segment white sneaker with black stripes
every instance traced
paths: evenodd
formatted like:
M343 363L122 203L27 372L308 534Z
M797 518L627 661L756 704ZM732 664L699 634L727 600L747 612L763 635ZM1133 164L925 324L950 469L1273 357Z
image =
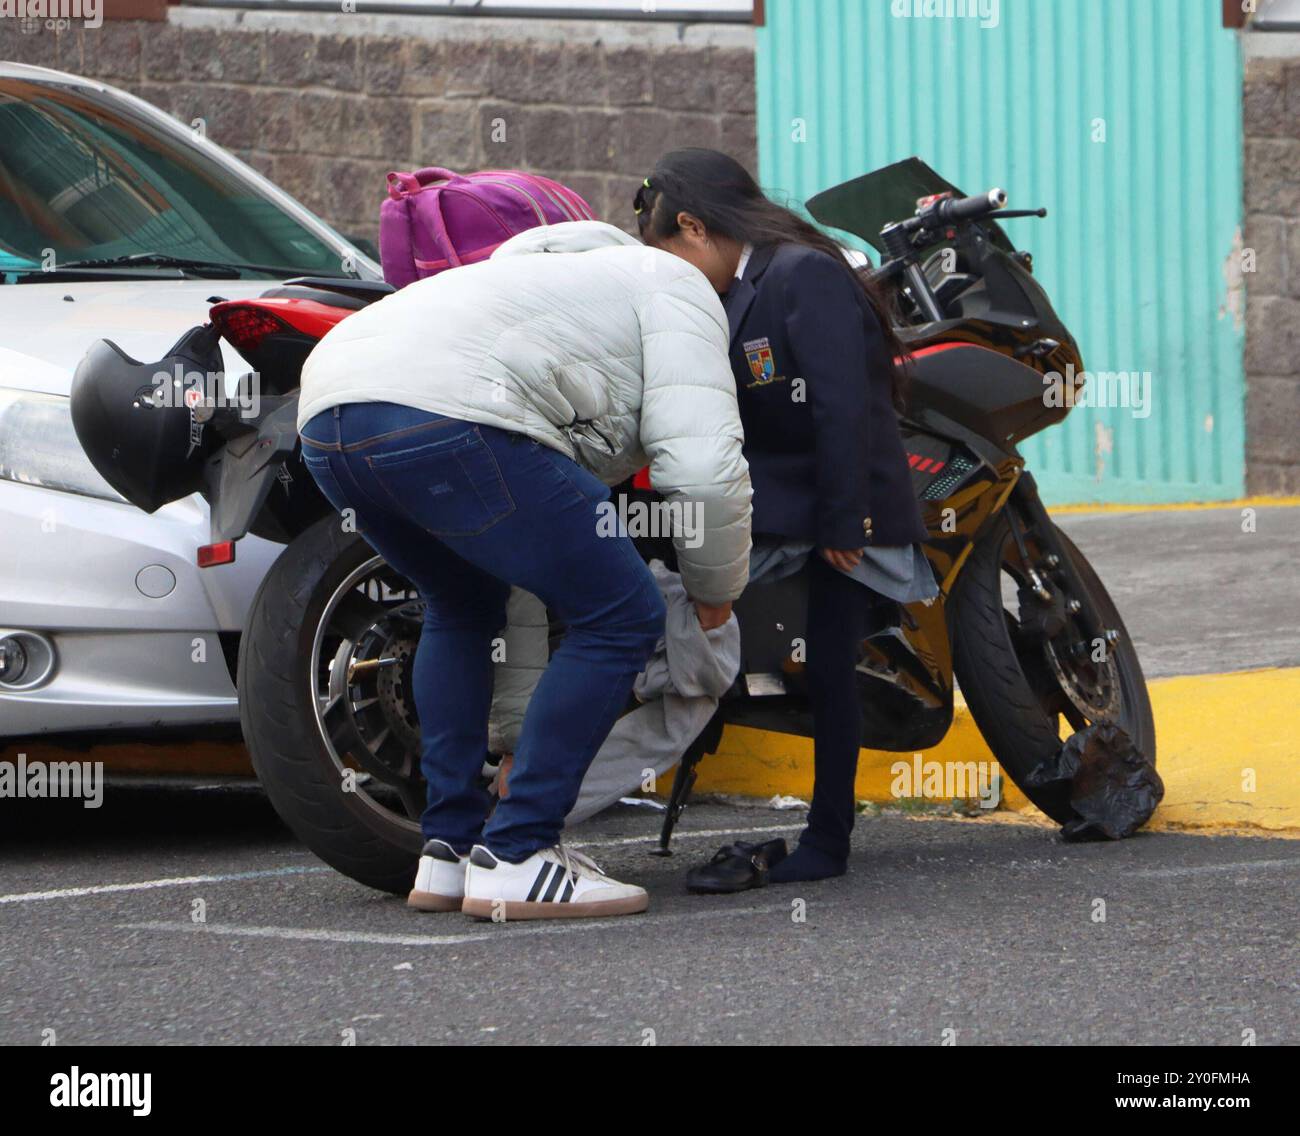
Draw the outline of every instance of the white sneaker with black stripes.
M461 911L468 855L460 856L444 841L431 838L423 847L414 886L408 897L408 906L427 912Z
M648 908L648 893L639 886L622 883L604 875L589 857L560 845L538 851L517 865L500 859L485 847L477 844L471 851L465 877L465 896L461 910L467 915L497 921L556 918L600 917L640 913Z

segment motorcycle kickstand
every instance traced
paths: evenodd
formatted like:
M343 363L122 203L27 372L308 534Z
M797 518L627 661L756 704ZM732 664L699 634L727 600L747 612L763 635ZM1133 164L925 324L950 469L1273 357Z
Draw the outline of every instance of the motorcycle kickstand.
M651 855L666 857L673 854L669 846L674 829L685 807L698 775L698 765L705 755L715 751L720 740L722 731L720 716L715 715L683 754L678 765L657 846L649 851Z

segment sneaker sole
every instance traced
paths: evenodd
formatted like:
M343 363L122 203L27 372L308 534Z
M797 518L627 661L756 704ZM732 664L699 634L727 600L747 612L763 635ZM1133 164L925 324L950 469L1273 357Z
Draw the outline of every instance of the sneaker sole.
M494 913L499 913L503 922L546 919L592 918L636 914L648 910L649 894L602 901L574 902L505 901L466 897L461 907L462 913L478 919L493 920Z
M407 906L425 912L453 912L462 910L462 898L443 895L436 893L413 890L408 895Z

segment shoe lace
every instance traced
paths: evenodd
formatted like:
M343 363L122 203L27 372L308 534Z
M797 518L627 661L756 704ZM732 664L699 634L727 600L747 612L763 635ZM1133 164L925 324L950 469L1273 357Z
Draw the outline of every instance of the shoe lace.
M562 844L555 845L555 852L562 867L575 885L580 877L588 873L592 873L599 877L603 877L604 873L592 858L574 849L569 848Z

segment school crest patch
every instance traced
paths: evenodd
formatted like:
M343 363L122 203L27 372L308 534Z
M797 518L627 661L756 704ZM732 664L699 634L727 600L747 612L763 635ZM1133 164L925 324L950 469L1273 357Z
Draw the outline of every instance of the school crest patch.
M775 365L769 339L767 337L746 341L742 344L750 370L755 380L750 385L764 385L779 379L775 372Z

